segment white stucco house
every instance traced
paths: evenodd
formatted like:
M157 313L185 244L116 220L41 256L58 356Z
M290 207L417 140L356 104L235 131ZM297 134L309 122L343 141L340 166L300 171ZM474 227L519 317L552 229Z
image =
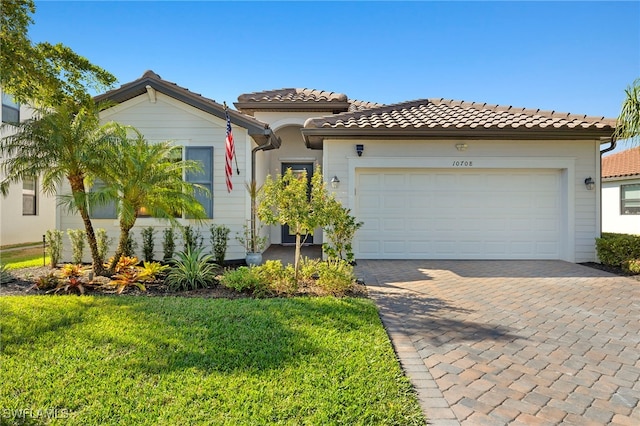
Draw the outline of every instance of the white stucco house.
M260 184L267 174L277 174L288 168L312 170L320 164L326 181L339 180L337 188L329 187L364 225L356 234L353 248L358 259L560 259L572 262L595 261L594 239L600 235L600 171L601 149L609 145L615 124L614 119L441 99L425 99L389 105L352 100L343 94L309 89L284 89L239 95L230 113L240 174L233 176L234 190L228 194L225 184L225 122L223 105L168 81L149 70L139 79L97 97L98 101L108 100L115 105L101 113L104 121L112 120L135 126L151 141L170 140L184 146L185 157L202 159L207 167L206 183L212 187L211 222L228 226L235 235L250 218L250 200L243 186L254 175ZM57 226L62 229L83 227L78 218L58 209ZM290 242L287 230L275 225L267 230L270 245ZM114 217L94 220L94 226L106 228L115 237L118 232ZM244 249L231 238L227 259L243 259ZM139 218L137 228L167 225L152 218ZM323 243L322 232L314 234L312 244ZM595 187L584 184L589 177L595 181Z
M615 233L636 234L640 235L640 146L606 156L602 160L602 231Z
M54 195L42 193L39 178L35 175L33 178L19 183L12 184L6 197L0 196L0 246L32 242L41 242L46 231L55 228L56 208L56 199ZM13 132L12 123L26 120L32 117L32 111L28 106L15 103L10 95L3 93L0 88L2 99L2 108L0 117L3 127L0 133L1 138ZM3 172L0 168L0 181L4 178Z

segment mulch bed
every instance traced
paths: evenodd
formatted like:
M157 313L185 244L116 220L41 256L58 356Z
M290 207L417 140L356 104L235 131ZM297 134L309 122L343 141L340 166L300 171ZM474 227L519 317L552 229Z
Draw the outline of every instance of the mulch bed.
M145 283L146 291L142 292L136 287L129 287L121 294L151 297L177 297L222 298L229 299L250 298L255 297L250 293L237 291L218 285L203 289L175 291L169 288L161 282ZM56 271L48 267L33 267L9 271L12 278L9 282L3 282L0 286L0 296L17 295L35 295L54 294L49 290L39 290L33 286L35 282L39 277L45 276ZM105 277L96 277L95 285L85 286L87 295L117 295L114 289L104 285L110 281ZM345 295L353 297L367 297L367 291L365 285L355 284L352 290ZM323 295L317 289L310 287L302 287L296 296L304 295L313 296ZM65 294L61 292L57 294Z
M168 296L179 297L222 298L230 299L247 298L254 297L249 293L243 293L218 285L209 288L185 291L175 291L170 289L162 283L148 283L146 287L147 291L143 292L134 287L126 289L123 294L151 297L164 297ZM8 282L3 282L0 286L0 296L15 295L32 295L53 294L50 292L34 288L34 283L37 278L49 274L54 271L48 267L34 267L9 271L13 279ZM630 278L640 282L640 274L632 275L621 268L592 262L586 262L581 265L608 272L613 274ZM85 294L102 295L114 295L115 291L109 287L97 285L95 286L88 286ZM346 296L361 297L367 297L367 291L364 285L356 284L353 290ZM302 288L298 295L307 295L314 296L319 294L314 288ZM96 280L98 284L103 284L109 281L107 278L101 277Z
M611 273L616 275L623 276L640 281L640 274L633 274L626 271L623 268L614 266L606 265L598 263L592 262L585 262L579 264L589 267Z

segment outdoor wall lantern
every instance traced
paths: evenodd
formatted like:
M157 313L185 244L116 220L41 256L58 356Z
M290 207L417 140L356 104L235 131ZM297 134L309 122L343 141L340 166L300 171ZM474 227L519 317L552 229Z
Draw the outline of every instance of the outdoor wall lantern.
M334 176L331 180L330 182L333 189L337 189L339 187L340 181L338 177L336 176Z
M364 149L364 145L362 144L357 144L356 147L356 151L358 156L361 157L363 153Z
M590 177L589 177L584 180L584 182L587 189L588 190L593 190L595 186L595 184L594 180Z
M469 146L465 143L460 143L455 145L457 150L460 151L466 151L466 150L468 147Z

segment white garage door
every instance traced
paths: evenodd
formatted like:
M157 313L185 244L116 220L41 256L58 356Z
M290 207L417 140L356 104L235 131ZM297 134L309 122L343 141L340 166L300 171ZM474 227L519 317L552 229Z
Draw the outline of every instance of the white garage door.
M561 259L562 231L561 175L559 170L520 170L381 169L357 169L356 174L356 193L355 214L365 225L357 232L354 244L355 258L370 259Z

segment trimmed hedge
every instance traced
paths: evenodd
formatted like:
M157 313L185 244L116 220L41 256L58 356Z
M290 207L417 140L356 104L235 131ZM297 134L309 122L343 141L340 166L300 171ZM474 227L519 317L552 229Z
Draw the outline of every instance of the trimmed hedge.
M598 257L602 264L614 266L623 266L632 260L640 259L640 235L621 234L611 233L603 233L601 238L596 238L596 246Z

